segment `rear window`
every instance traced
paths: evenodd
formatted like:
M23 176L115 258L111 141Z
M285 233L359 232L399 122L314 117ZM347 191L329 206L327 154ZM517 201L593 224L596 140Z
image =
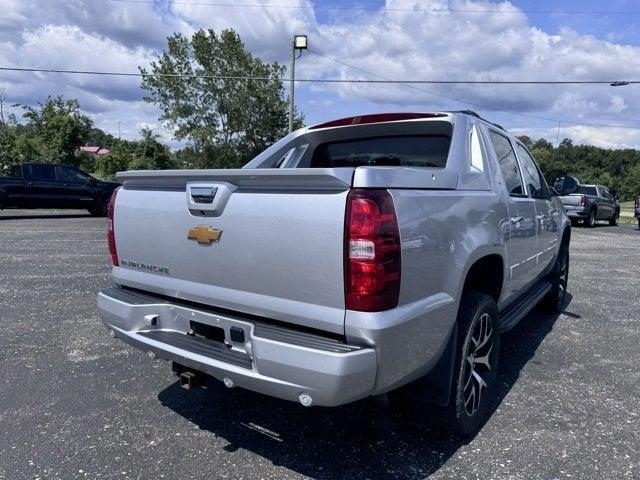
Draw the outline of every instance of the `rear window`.
M373 166L396 166L445 168L450 145L450 137L446 135L403 135L401 136L382 136L352 139L325 143L318 146L314 151L310 167L315 168L327 168Z
M593 196L597 196L597 192L596 187L590 186L579 186L577 191L576 193Z

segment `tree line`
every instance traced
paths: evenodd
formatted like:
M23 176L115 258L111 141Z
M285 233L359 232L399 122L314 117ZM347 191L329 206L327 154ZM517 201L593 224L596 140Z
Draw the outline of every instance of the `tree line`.
M14 105L22 110L22 118L4 113L5 95L0 90L0 172L12 164L35 161L76 165L103 178L111 178L118 171L131 169L204 168L235 168L241 166L288 132L288 99L281 79L287 70L277 63L266 63L249 52L236 32L224 29L219 35L212 30L201 29L189 37L179 33L168 37L166 50L147 68L140 68L142 79L141 86L147 93L143 99L159 108L161 123L174 132L174 138L184 146L174 152L159 141L157 136L151 129L141 129L139 140L123 140L96 128L91 119L83 113L77 100L51 96L35 106ZM585 183L604 184L626 201L640 194L640 151L633 149L614 150L585 145L575 145L567 138L556 147L544 139L534 140L524 136L520 138L538 161L549 184L558 176L569 174L575 176ZM110 149L108 155L94 156L78 151L81 145L95 145ZM297 128L304 124L303 116L296 112L293 125ZM238 79L250 76L256 80Z
M539 164L546 179L552 185L555 178L564 175L571 175L577 177L583 184L600 184L606 186L609 190L618 194L621 200L630 200L640 194L640 150L634 149L607 149L589 145L576 145L569 139L563 139L556 148L548 141L544 139L533 140L527 136L520 136L520 140L525 144Z
M0 174L14 164L29 162L58 163L74 165L103 178L111 178L118 170L135 169L163 169L176 167L175 156L166 146L159 143L156 136L150 129L142 129L140 133L142 139L133 141L121 140L95 127L91 118L81 112L79 103L76 99L53 98L49 97L35 106L13 105L23 110L21 122L13 112L0 122ZM93 145L110 149L109 155L96 156L83 152L78 149L84 145Z

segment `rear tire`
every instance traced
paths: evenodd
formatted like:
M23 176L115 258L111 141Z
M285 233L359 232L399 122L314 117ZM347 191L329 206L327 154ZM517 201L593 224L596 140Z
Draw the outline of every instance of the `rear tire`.
M412 417L427 413L434 426L463 437L477 433L484 424L493 401L495 394L500 341L499 315L495 301L488 295L472 291L463 293L457 319L457 332L455 360L452 382L452 388L449 405L440 408L412 395L402 389L390 393L388 396L391 406L403 413L411 413Z
M609 225L612 226L616 226L618 225L619 217L619 211L616 211L614 215L614 217L609 220Z
M596 218L596 213L595 209L592 209L584 220L584 225L589 228L593 228L595 224Z
M451 428L458 433L466 436L476 433L484 424L495 394L500 341L499 313L495 302L489 295L476 292L468 292L463 295L458 315L458 348L453 385L452 399L445 411L444 419Z
M563 310L568 283L569 267L569 252L568 243L562 242L561 246L555 263L553 269L550 273L548 278L552 286L551 289L543 299L542 304L545 310L554 313L558 313Z

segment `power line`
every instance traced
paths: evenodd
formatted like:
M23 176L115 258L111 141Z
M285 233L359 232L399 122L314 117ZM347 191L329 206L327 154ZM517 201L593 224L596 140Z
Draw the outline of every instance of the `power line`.
M411 89L449 100L455 101L463 104L506 113L517 116L572 125L630 129L640 129L640 127L569 121L529 114L498 109L494 107L483 104L449 96L417 87L416 84L465 84L488 85L538 85L601 84L627 85L640 83L640 81L544 81L470 81L462 80L458 81L422 80L394 80L357 67L320 53L312 49L308 49L314 53L322 57L369 75L380 78L378 80L364 79L296 79L296 82L314 83L355 84L396 84L405 86ZM289 78L227 75L166 74L145 74L138 72L120 72L77 70L51 69L20 67L0 67L0 71L8 71L42 73L76 74L81 75L140 77L148 76L155 77L217 79L222 80L289 81Z
M534 119L580 126L592 126L609 128L640 129L640 127L591 123L566 121L553 118L534 115L506 110L501 110L494 107L475 102L472 102L462 99L445 95L435 92L423 89L411 84L404 82L396 82L411 89L442 98L455 101L467 105L501 112L517 116ZM323 54L313 49L309 48L310 52L334 62L375 77L382 78L391 81L388 77L381 76L370 71L360 68L337 59Z
M397 80L380 76L325 56L329 59L380 78L376 80L370 79L303 78L296 78L295 82L316 83L357 83L392 84L458 84L481 85L606 85L618 86L636 84L640 84L640 80L505 80L445 80L441 79L431 80ZM8 71L42 73L77 74L82 75L144 77L191 78L232 80L279 81L290 81L290 78L241 75L213 75L191 74L155 73L101 71L21 67L0 67L0 71ZM314 51L317 54L322 55Z
M182 1L127 0L105 0L110 2L138 4L181 5L206 6L236 8L282 9L326 11L373 11L425 13L484 14L488 13L495 14L501 14L562 15L588 14L603 15L635 15L640 14L640 10L634 11L610 10L510 10L488 9L452 9L430 8L370 7L344 6L326 6L267 4L225 3L196 1L192 2Z

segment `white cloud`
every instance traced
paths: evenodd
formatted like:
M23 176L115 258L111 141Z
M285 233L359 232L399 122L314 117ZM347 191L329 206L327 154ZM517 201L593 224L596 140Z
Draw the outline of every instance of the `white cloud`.
M532 26L526 16L509 2L424 0L386 0L389 11L324 13L320 20L311 8L235 8L203 5L140 3L76 0L64 2L3 0L0 21L0 65L98 70L136 71L138 66L147 64L165 45L165 37L175 31L188 34L199 28L234 28L253 52L266 60L287 62L292 34L307 33L311 49L387 78L400 79L512 79L605 80L632 79L640 69L640 47L617 44L613 34L608 40L578 33L567 27L551 33ZM556 137L553 122L499 113L502 109L535 116L596 123L633 124L630 113L640 109L637 87L581 86L502 86L424 85L417 88L474 102L475 107L398 85L363 84L299 85L298 100L309 121L323 120L345 112L358 113L364 110L418 110L472 108L505 125ZM30 74L2 72L0 85L6 88L10 101L33 104L52 94L78 98L83 108L94 116L96 123L114 133L119 122L122 131L137 131L140 124L158 124L158 110L143 102L139 79L133 78ZM298 78L374 78L307 51L298 63ZM577 141L603 145L640 146L639 131L573 127L562 130ZM500 9L514 14L474 14L392 11L418 7L425 9ZM290 6L312 6L311 0L291 0ZM245 0L256 6L263 0Z
M312 9L306 8L272 8L244 7L246 8L216 6L197 4L190 5L186 2L181 2L172 6L172 12L181 19L189 24L194 28L211 28L218 32L227 28L232 28L237 31L249 49L267 61L287 62L289 57L290 43L294 34L316 31L317 23ZM290 0L283 4L293 7L308 7L313 4L307 0ZM246 0L241 4L258 6L267 2L256 0Z

